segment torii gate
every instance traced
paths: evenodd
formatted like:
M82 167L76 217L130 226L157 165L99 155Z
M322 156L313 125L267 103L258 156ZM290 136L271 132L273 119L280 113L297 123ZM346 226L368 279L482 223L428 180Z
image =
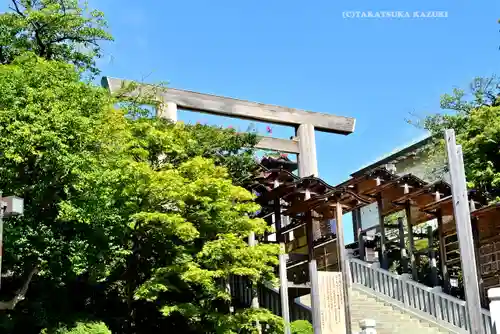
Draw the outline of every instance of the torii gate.
M131 97L136 97L145 92L153 92L158 103L155 115L177 122L177 108L186 110L250 120L295 127L296 136L290 140L270 137L261 137L256 147L262 149L266 149L289 153L297 154L299 177L318 176L318 169L316 151L315 130L323 132L345 135L353 133L355 128L355 119L353 118L260 103L207 94L172 88L159 88L151 85L120 79L108 77L102 77L102 85L112 93L116 93L131 84L135 86L134 90L126 94ZM321 321L320 317L319 302L319 291L316 260L311 260L310 266L312 314L313 324L316 333ZM282 285L282 292L287 298L288 292L288 287ZM280 257L280 268L284 258ZM285 304L288 305L288 297ZM288 315L284 315L285 320Z

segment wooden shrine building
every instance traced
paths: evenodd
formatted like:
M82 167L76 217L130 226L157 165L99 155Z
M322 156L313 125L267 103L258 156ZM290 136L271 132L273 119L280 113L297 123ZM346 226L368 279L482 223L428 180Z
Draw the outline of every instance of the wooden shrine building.
M401 254L398 272L410 274L414 279L430 286L442 286L444 292L450 293L455 290L455 295L463 298L457 286L457 282L461 266L450 185L443 181L428 183L411 174L399 176L390 173L386 168L382 167L351 179L340 185L351 187L356 195L376 201L380 223L376 227L376 242L367 247L366 231L359 227L357 241L355 247L357 256L366 261L367 248L375 249L378 254L378 260L382 269L388 269L391 265L388 255L392 249ZM483 306L487 306L486 292L490 288L500 286L500 204L488 205L484 195L471 189L468 193L474 243L476 251L477 272L480 284ZM425 281L422 277L423 273L418 271L419 264L424 257L429 266ZM393 221L386 219L394 214L398 216ZM419 232L418 225L424 225ZM429 222L436 222L435 227Z
M392 251L401 254L398 272L410 274L415 281L422 281L422 273L418 269L423 259L428 263L427 286L442 286L444 292L461 296L456 286L461 266L450 185L444 181L428 183L411 174L397 176L384 167L369 171L333 187L317 177L299 178L286 169L268 169L263 167L252 188L262 209L259 215L275 227L275 233L266 236L262 242L284 242L287 254L287 279L296 286L291 291L290 297L299 297L310 293L308 263L312 258L317 261L318 271L342 271L343 256L347 254L341 251L343 243L338 237L339 230L336 207L340 205L343 215L375 202L380 209L375 243L370 243L363 229L358 230L358 241L355 246L355 256L367 261L367 253L371 248L379 254L376 258L382 268L388 269L391 264L388 254ZM487 306L486 293L488 288L500 286L500 204L489 205L481 194L472 190L469 194L474 242L477 250L477 269L484 306ZM398 214L396 221L386 221L388 216ZM428 224L419 232L418 226ZM429 225L429 221L436 221L435 226Z

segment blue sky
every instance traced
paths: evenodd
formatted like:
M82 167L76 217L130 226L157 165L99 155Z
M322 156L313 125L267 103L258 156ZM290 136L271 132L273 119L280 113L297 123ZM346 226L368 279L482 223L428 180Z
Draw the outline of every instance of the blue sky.
M388 152L422 135L422 131L404 123L410 112L426 113L438 111L440 95L457 86L465 87L474 76L487 76L497 72L500 61L500 25L496 22L500 15L500 2L492 0L476 1L464 0L416 1L374 0L366 1L315 1L307 3L293 0L215 1L190 0L176 1L109 1L92 4L106 13L115 42L105 46L106 57L100 63L104 75L157 82L166 80L173 87L353 117L357 119L356 133L348 136L317 133L317 143L320 175L333 185L347 178L350 172ZM342 12L349 10L423 10L448 10L448 19L342 19ZM229 125L247 124L212 117L183 115L184 120L202 120ZM287 137L293 132L275 126L273 136Z
M357 118L355 134L347 136L317 133L319 173L329 184L335 184L348 178L351 172L387 153L425 134L404 122L411 111L423 114L439 111L439 96L455 87L465 87L474 76L487 76L497 73L500 63L500 25L496 23L500 16L500 0L422 0L418 1L370 0L262 1L193 0L169 1L91 0L90 5L105 12L116 42L104 45L105 56L99 63L104 75L155 82L166 81L173 87L273 104L353 117ZM341 12L350 10L367 11L448 11L448 17L437 19L344 19ZM193 122L197 120L225 126L232 125L246 129L248 123L184 113L180 119ZM273 126L273 137L289 137L293 131ZM346 239L353 239L348 229ZM261 131L267 125L259 125Z
M90 3L106 13L115 42L105 45L105 57L100 63L104 75L155 82L166 81L173 87L273 104L353 117L357 118L355 134L347 136L317 133L319 175L332 185L347 179L350 173L394 149L426 134L405 122L411 111L424 115L439 110L439 97L454 87L466 87L475 76L488 76L498 73L500 62L500 25L496 23L500 16L500 1L444 0L399 1L395 0L286 1L282 0L264 1L191 0L175 1L94 1ZM448 11L448 18L431 19L343 19L342 12L351 11ZM193 122L199 121L226 126L232 125L246 129L248 122L184 113L180 119ZM293 134L292 130L273 126L273 136L285 138ZM352 240L352 232L349 227L346 232L347 241ZM263 131L266 125L259 123L258 128Z

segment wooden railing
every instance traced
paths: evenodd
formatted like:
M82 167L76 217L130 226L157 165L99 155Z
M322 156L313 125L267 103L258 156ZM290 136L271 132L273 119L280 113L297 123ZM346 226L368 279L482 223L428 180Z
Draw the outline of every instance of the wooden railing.
M276 315L281 316L281 302L279 292L280 290L268 284L265 285L261 285L258 290L258 294L260 307L266 308ZM251 305L252 298L250 289L251 285L249 280L243 277L237 276L232 276L230 284L232 297L238 299L238 301L248 306ZM290 301L290 317L291 321L300 320L306 320L311 321L311 313L310 308L294 301Z
M403 275L398 275L379 268L369 263L353 258L349 259L352 280L354 284L373 292L376 296L385 297L385 299L425 319L436 323L440 325L451 326L464 332L468 332L470 327L468 316L466 309L466 302L414 281L410 278ZM483 334L492 334L492 325L490 312L482 309Z
M358 288L374 295L423 319L427 320L456 333L468 333L470 326L466 306L466 302L414 281L404 275L398 275L379 268L371 264L351 257L349 261L353 288ZM268 285L259 286L259 306L268 309L277 315L281 315L281 303L278 289ZM250 281L242 277L232 277L231 282L231 295L246 305L251 305ZM295 301L290 301L290 313L291 321L300 320L311 320L310 308ZM496 334L492 328L492 319L489 311L482 309L483 334Z

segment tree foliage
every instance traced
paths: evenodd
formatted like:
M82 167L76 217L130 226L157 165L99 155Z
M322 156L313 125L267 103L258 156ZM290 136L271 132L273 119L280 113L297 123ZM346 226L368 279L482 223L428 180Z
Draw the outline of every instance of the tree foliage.
M51 333L44 329L40 334L111 334L111 332L103 322L79 322L73 327L69 328L65 326L56 330Z
M9 274L2 283L2 294L7 297L21 285L19 281L35 268L39 270L39 277L44 278L55 287L75 279L79 275L90 270L94 277L106 278L106 264L113 259L114 254L108 246L117 224L111 223L117 218L94 211L96 219L67 221L62 214L65 201L75 201L91 189L82 189L83 183L95 173L105 174L107 161L115 160L114 144L120 141L123 114L111 108L111 99L105 91L79 81L79 76L72 66L64 63L45 61L32 55L27 55L13 61L10 65L0 66L0 138L0 162L1 188L5 193L17 195L25 199L25 213L23 217L8 220L5 225L3 272Z
M437 140L431 148L433 152L432 158L441 161L438 166L446 166L446 157L444 151L444 143L443 134L445 129L455 129L458 143L462 145L466 175L469 187L483 192L492 200L498 200L500 195L500 161L499 157L500 133L500 88L498 80L494 78L475 78L470 87L471 94L466 94L466 90L454 89L452 94L445 94L441 100L441 107L445 112L427 116L416 124L431 132Z
M0 158L1 190L25 198L25 215L6 223L4 270L10 273L3 295L12 295L27 274L36 268L38 274L26 300L18 306L35 314L28 323L24 312L3 316L2 325L10 332L32 332L36 327L53 330L86 314L107 321L114 332L154 332L173 328L194 333L254 333L256 320L270 333L278 332L282 322L267 311L237 308L235 313L229 313L230 297L226 288L230 275L249 277L254 282L273 281L278 251L277 245L260 244L251 248L244 240L252 231L259 235L268 230L266 221L251 217L260 208L253 201L253 195L240 186L255 168L252 147L255 135L238 135L233 131L199 125L173 124L158 118L133 117L136 109L126 106L120 109L112 108L116 101L103 89L81 81L79 74L71 65L27 54L0 68Z
M27 51L31 51L41 57L50 60L58 60L73 64L84 70L89 70L93 75L99 72L94 61L102 55L99 41L108 41L113 39L106 31L107 25L102 12L95 10L91 10L86 6L81 6L77 0L10 0L10 12L0 14L0 64L9 64L18 56Z
M294 334L310 334L314 333L312 325L309 321L303 320L298 320L291 323L291 333Z
M6 221L1 298L7 302L0 302L0 327L2 332L17 333L107 332L108 328L98 321L104 321L113 333L183 332L188 333L256 333L256 321L261 324L264 333L282 333L282 320L263 309L251 309L231 299L227 286L230 276L240 276L257 283L275 280L274 267L277 263L278 246L262 244L250 248L245 240L251 231L259 235L270 230L265 221L252 216L259 210L251 193L244 189L256 171L253 148L257 140L255 134L237 134L234 130L198 125L172 124L165 120L150 116L140 105L151 102L146 95L135 101L124 101L82 79L83 72L99 73L94 60L102 54L98 41L110 40L102 13L81 7L76 0L11 0L11 11L0 15L0 187L5 194L17 195L25 199L25 215Z

